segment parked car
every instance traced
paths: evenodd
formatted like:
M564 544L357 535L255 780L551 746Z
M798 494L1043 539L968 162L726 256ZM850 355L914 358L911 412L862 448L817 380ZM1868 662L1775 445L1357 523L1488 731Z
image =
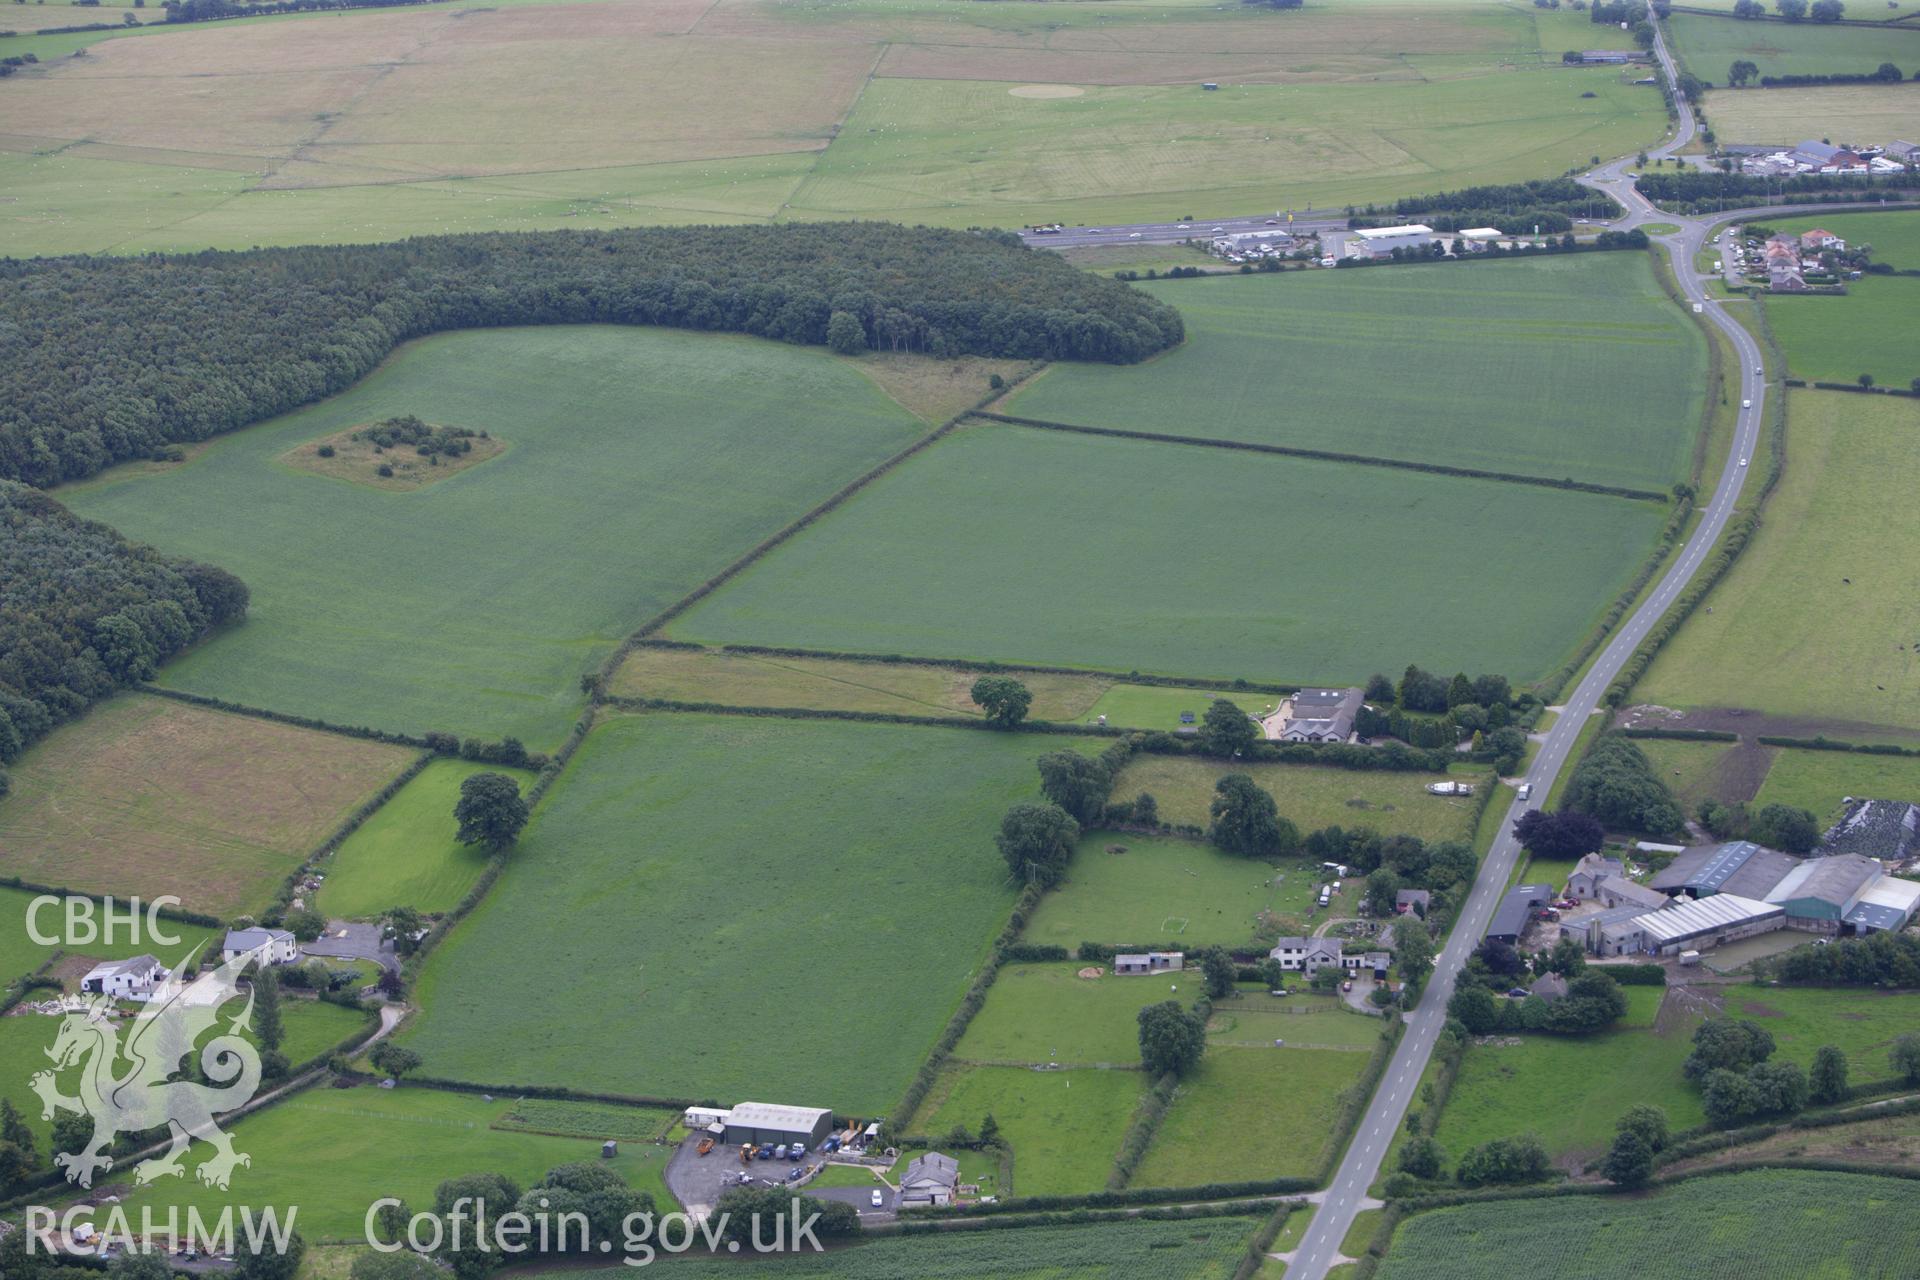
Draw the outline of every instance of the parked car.
M870 1202L872 1206L878 1208L884 1206L884 1196L880 1189L876 1188L871 1191L871 1198Z
M757 1158L764 1160L774 1158L774 1148L773 1144L763 1144L756 1153Z
M1342 986L1342 990L1346 992L1351 992L1353 988L1353 979L1348 979L1343 981Z
M788 1158L795 1161L799 1160L806 1154L807 1150L805 1144L796 1142L790 1145L788 1149Z
M1525 998L1530 993L1524 988L1516 987L1511 989L1507 993L1508 996L1514 998Z
M804 1169L800 1167L793 1167L788 1173L786 1180L790 1182L798 1180L804 1174Z

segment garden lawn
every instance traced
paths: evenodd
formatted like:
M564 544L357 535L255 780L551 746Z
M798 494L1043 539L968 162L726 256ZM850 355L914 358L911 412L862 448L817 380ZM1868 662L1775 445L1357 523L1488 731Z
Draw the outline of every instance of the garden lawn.
M1732 60L1753 61L1761 76L1869 74L1889 60L1907 72L1920 60L1920 27L1904 30L1806 22L1793 23L1675 14L1667 22L1676 53L1691 72L1704 81L1726 85Z
M992 839L1007 808L1038 795L1037 739L969 730L674 714L617 717L596 728L536 813L493 891L431 956L419 986L421 1012L403 1041L424 1056L426 1074L488 1084L565 1085L579 1090L670 1098L809 1097L846 1114L874 1114L896 1101L971 981L1016 896ZM589 1005L554 997L555 984L591 984Z
M1658 1004L1664 988L1627 987L1632 1009L1619 1026L1591 1037L1517 1036L1518 1044L1470 1045L1434 1135L1445 1148L1450 1168L1466 1150L1493 1139L1535 1131L1563 1167L1575 1168L1610 1145L1619 1115L1641 1101L1662 1107L1675 1131L1703 1123L1698 1089L1682 1078L1679 1068L1690 1052L1695 1019L1674 1018L1668 1031L1652 1027L1650 1010Z
M1887 1053L1895 1036L1920 1027L1920 993L1836 988L1760 988L1738 985L1723 988L1725 1015L1755 1021L1775 1037L1777 1058L1810 1067L1818 1048L1829 1043L1842 1048L1849 1060L1851 1082L1855 1084L1891 1079L1894 1075Z
M978 670L925 664L851 660L642 645L621 662L608 691L618 696L679 702L811 710L837 710L895 715L984 717L984 711L971 700L972 685L986 673ZM1021 671L1009 673L1034 695L1026 716L1034 720L1092 720L1091 708L1114 686L1110 677Z
M1622 1259L1644 1252L1651 1240L1693 1257L1639 1269L1652 1276L1705 1275L1753 1280L1805 1280L1809 1277L1892 1277L1920 1273L1920 1241L1911 1226L1920 1209L1920 1182L1869 1175L1805 1170L1763 1170L1688 1181L1644 1196L1596 1200L1586 1196L1511 1200L1454 1207L1414 1216L1400 1225L1378 1274L1381 1280L1481 1280L1494 1274L1506 1280L1613 1280L1621 1274Z
M1252 713L1275 710L1282 695L1257 692L1140 685L1120 683L1109 688L1080 719L1082 723L1096 723L1103 715L1109 725L1171 732L1199 721L1212 701L1227 697ZM1182 721L1184 715L1192 715L1193 721Z
M985 1115L992 1114L1014 1155L1011 1195L1083 1195L1102 1190L1148 1080L1139 1070L1077 1070L1046 1072L1014 1067L956 1066L945 1069L908 1129L914 1134L945 1135L958 1124L976 1133Z
M463 780L479 772L499 772L515 778L524 793L534 776L528 772L455 759L435 759L350 836L321 869L326 878L317 896L316 907L334 918L376 916L395 906L410 906L427 913L447 912L459 904L487 865L488 856L482 847L459 845L453 813Z
M1258 936L1269 913L1304 914L1311 907L1318 880L1314 868L1293 860L1281 867L1228 854L1198 842L1181 839L1096 833L1082 838L1064 884L1046 894L1024 930L1023 941L1074 948L1084 941L1189 949L1210 945L1243 946ZM1126 851L1117 854L1107 851L1116 845Z
M1635 700L1691 707L1737 707L1840 723L1833 736L1871 740L1850 730L1863 725L1910 726L1920 721L1920 605L1903 567L1920 561L1920 524L1886 518L1905 504L1906 477L1920 467L1920 401L1793 390L1788 393L1788 459L1784 477L1769 501L1759 533L1713 592L1660 653L1634 692Z
M1179 1186L1285 1177L1317 1177L1346 1135L1340 1128L1342 1094L1359 1083L1369 1060L1367 1053L1300 1049L1209 1048L1198 1068L1181 1084L1130 1186Z
M345 724L523 738L533 747L555 746L580 711L579 680L628 632L918 434L922 426L856 370L822 352L754 339L643 328L565 326L447 333L405 345L356 387L311 407L223 438L170 473L106 477L60 493L76 513L240 574L253 591L249 618L168 665L160 679L169 686ZM510 445L504 454L418 492L389 493L292 469L278 459L296 443L399 413L495 434Z
M1217 1002L1207 1028L1210 1042L1223 1047L1272 1048L1277 1040L1284 1040L1286 1047L1307 1050L1372 1050L1387 1027L1385 1020L1336 1007L1324 1007L1316 1000L1295 995L1281 1000L1258 990Z
M394 1092L365 1087L349 1091L309 1090L242 1119L231 1129L236 1149L252 1156L251 1166L236 1171L227 1193L200 1186L192 1171L212 1148L196 1143L186 1161L187 1175L157 1182L127 1195L127 1210L136 1216L146 1204L163 1216L168 1206L196 1206L204 1216L226 1204L298 1206L297 1228L307 1240L362 1240L368 1205L381 1196L398 1196L416 1210L431 1206L435 1188L446 1178L481 1172L504 1174L525 1188L554 1166L577 1161L600 1161L598 1141L502 1131L491 1123L513 1104L464 1094L404 1087ZM651 1191L663 1209L671 1207L660 1179L670 1149L629 1143L607 1165L639 1189Z
M35 745L12 766L12 790L0 804L0 875L124 898L174 895L185 909L224 916L265 909L285 877L361 805L372 799L416 757L415 750L210 710L149 695L125 694L105 702Z
M1274 796L1280 814L1293 822L1303 835L1324 826L1369 827L1386 834L1410 834L1426 840L1469 839L1478 797L1445 797L1428 794L1425 787L1443 776L1428 773L1349 770L1331 766L1217 761L1195 756L1137 754L1121 772L1114 788L1114 799L1130 799L1143 790L1155 796L1162 822L1206 826L1218 779L1230 773L1245 773ZM1482 770L1457 774L1460 779L1485 785L1492 776Z
M966 429L905 463L698 604L669 628L677 638L1321 683L1355 681L1414 662L1439 670L1495 670L1522 680L1549 669L1576 645L1647 552L1663 514L1660 505L1520 485L989 425ZM1249 541L1248 519L1284 507L1285 522Z
M1393 266L1387 269L1252 275L1147 284L1143 288L1180 309L1188 332L1183 346L1137 366L1056 366L1023 387L1004 411L1042 420L1298 447L1662 491L1686 474L1700 423L1707 352L1704 337L1663 291L1645 254L1620 252L1514 262ZM1389 371L1381 368L1381 352L1392 351Z
M1790 374L1807 380L1854 384L1861 375L1871 375L1879 385L1906 388L1920 373L1920 356L1901 337L1900 328L1920 307L1920 278L1868 276L1848 283L1849 293L1843 297L1824 295L1769 295L1765 303L1767 320L1787 358Z
M1782 803L1808 809L1820 819L1823 826L1839 818L1844 800L1849 797L1920 801L1920 758L1806 750L1781 749L1777 754L1756 799L1756 804Z
M980 1012L973 1019L954 1052L955 1057L972 1062L1019 1064L1057 1062L1066 1066L1138 1066L1140 1057L1137 1014L1146 1005L1197 993L1204 985L1198 972L1177 972L1170 975L1114 975L1108 965L1105 976L1095 979L1078 978L1079 962L1005 965L1001 968Z

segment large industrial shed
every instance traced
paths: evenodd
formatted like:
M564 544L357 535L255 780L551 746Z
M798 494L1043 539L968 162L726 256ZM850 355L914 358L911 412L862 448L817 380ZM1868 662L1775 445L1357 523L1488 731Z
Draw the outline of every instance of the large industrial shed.
M1553 896L1553 886L1541 884L1518 886L1508 892L1497 906L1484 937L1490 939L1516 943L1525 930L1535 911L1546 906Z
M824 1140L831 1130L831 1110L749 1102L740 1102L733 1107L726 1121L725 1142L730 1145L753 1143L757 1145L801 1142L811 1147Z
M1702 899L1683 902L1636 917L1630 924L1643 935L1645 951L1662 955L1675 955L1684 950L1707 948L1781 929L1787 924L1785 909L1776 904L1723 893Z
M1798 863L1793 857L1748 841L1736 841L1683 852L1649 881L1651 887L1667 894L1702 898L1721 892L1753 899L1763 899Z
M1821 932L1839 932L1848 914L1860 901L1865 892L1885 876L1880 864L1861 855L1842 854L1806 860L1789 871L1766 896L1767 900L1781 905L1794 927Z
M1920 906L1920 882L1883 877L1860 894L1857 903L1844 915L1844 921L1857 935L1880 931L1897 931L1905 927Z

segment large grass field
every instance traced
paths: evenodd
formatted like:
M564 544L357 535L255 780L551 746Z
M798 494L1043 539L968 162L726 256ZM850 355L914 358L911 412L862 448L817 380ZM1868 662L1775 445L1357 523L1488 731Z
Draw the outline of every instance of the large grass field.
M968 428L908 461L697 605L669 629L680 638L1307 682L1355 681L1414 662L1439 670L1496 670L1522 680L1543 673L1571 649L1645 553L1663 511L1657 504L1516 485L1190 447L993 426ZM1268 512L1285 519L1255 536Z
M372 917L398 905L430 913L449 911L463 899L489 862L483 848L458 844L453 813L463 780L478 772L499 772L515 778L525 791L533 776L528 772L460 760L434 760L353 833L320 870L326 876L315 905L331 917Z
M1911 139L1920 125L1920 85L1910 83L1898 85L1854 85L1758 90L1713 90L1706 95L1705 112L1722 143L1789 146L1808 138L1828 138L1858 145L1882 145L1896 140ZM1886 33L1890 39L1904 39L1903 33ZM1717 82L1724 82L1725 67L1719 69Z
M1844 799L1851 797L1920 801L1920 759L1870 754L1796 750L1778 751L1757 796L1757 804L1782 803L1809 809L1824 822L1838 819Z
M1237 276L1147 284L1143 288L1182 310L1187 343L1136 367L1058 365L1021 389L1006 411L1041 420L1292 446L1662 491L1687 473L1700 423L1707 350L1703 336L1661 290L1646 254L1612 253L1533 261L1393 267L1385 270ZM1279 496L1265 505L1290 525L1290 497Z
M0 218L0 251L14 254L380 240L427 232L862 216L963 225L1172 217L1188 199L1205 211L1333 204L1535 176L1653 141L1661 131L1659 100L1609 69L1562 69L1557 54L1586 28L1510 6L1345 0L1279 15L1201 0L1115 0L984 6L960 0L482 4L459 0L430 8L170 26L156 20L135 32L16 37L8 50L44 59L11 83L0 184L15 200ZM116 22L122 10L59 10ZM1072 96L1019 94L1032 83Z
M367 1207L380 1196L398 1196L416 1211L431 1206L435 1187L443 1180L471 1173L502 1173L524 1188L555 1165L599 1159L599 1141L507 1131L492 1126L513 1104L508 1100L414 1088L386 1091L365 1087L348 1091L315 1089L278 1103L238 1122L232 1129L236 1149L252 1156L251 1166L236 1171L228 1192L203 1188L192 1173L210 1148L195 1143L185 1177L161 1180L129 1195L124 1203L132 1215L148 1204L163 1218L168 1206L197 1206L204 1214L225 1204L299 1208L296 1227L307 1240L362 1240ZM651 1192L663 1211L672 1208L661 1177L670 1149L629 1142L608 1165L635 1186Z
M1848 295L1769 295L1765 303L1767 320L1787 358L1790 374L1811 381L1854 383L1861 374L1870 374L1881 385L1905 388L1920 374L1920 355L1905 337L1907 324L1920 307L1920 278L1867 276L1848 283Z
M1153 945L1182 950L1211 945L1242 946L1262 933L1271 918L1305 916L1311 909L1319 880L1316 868L1299 861L1278 867L1232 855L1194 841L1127 835L1095 835L1084 838L1070 867L1067 883L1045 895L1023 934L1027 941L1075 948L1082 941ZM1124 848L1125 853L1108 853L1110 847Z
M1747 1280L1805 1280L1809 1277L1861 1278L1912 1275L1920 1268L1920 1241L1911 1228L1920 1207L1920 1182L1869 1175L1791 1170L1768 1170L1692 1180L1647 1196L1598 1200L1588 1197L1545 1198L1461 1206L1418 1215L1401 1224L1378 1274L1382 1280L1478 1280L1494 1274L1509 1280L1611 1280L1620 1275L1623 1258L1635 1257L1635 1274L1665 1277L1690 1276Z
M1140 1070L1079 1070L1039 1071L1018 1067L955 1065L944 1070L908 1128L913 1134L945 1135L958 1125L977 1132L985 1116L991 1114L1013 1153L1013 1195L1084 1195L1103 1189L1119 1147L1149 1080Z
M1634 691L1636 700L1680 706L1739 707L1832 722L1910 726L1920 719L1920 607L1903 566L1920 561L1920 525L1886 516L1904 504L1905 480L1920 463L1920 404L1903 398L1857 396L1834 392L1792 391L1788 397L1788 456L1785 475L1769 502L1758 534L1719 585L1662 651Z
M685 1280L733 1280L745 1270L777 1280L899 1280L901 1276L965 1278L969 1280L1132 1280L1146 1275L1161 1280L1231 1280L1260 1217L1183 1219L1176 1221L1122 1220L1010 1230L954 1231L912 1235L871 1233L864 1241L822 1254L810 1253L756 1259L746 1267L735 1257L688 1255L670 1262L672 1274ZM632 1273L631 1269L586 1271L571 1267L547 1274L594 1277L599 1280Z
M1838 213L1825 216L1807 215L1770 221L1766 224L1797 235L1819 227L1845 239L1850 247L1871 246L1873 261L1905 270L1920 270L1920 213L1909 211ZM1916 36L1920 36L1920 26L1915 27Z
M1667 25L1675 51L1689 70L1706 82L1725 85L1732 60L1753 61L1762 76L1799 75L1867 74L1889 60L1908 72L1920 58L1920 25L1908 30L1800 22L1756 21L1676 13ZM1883 0L1874 9L1874 17L1885 16ZM1776 91L1753 89L1757 93Z
M14 765L11 792L0 803L0 872L38 883L144 899L174 894L186 909L230 916L266 906L280 882L358 806L370 799L414 758L413 750L213 711L162 698L130 694L112 699L38 743Z
M1227 762L1192 756L1137 754L1120 772L1114 787L1115 797L1128 800L1142 791L1154 794L1163 822L1207 826L1218 779L1230 773L1245 773L1274 796L1280 812L1304 834L1326 826L1369 827L1385 834L1409 834L1430 841L1468 838L1477 807L1475 798L1435 797L1424 789L1440 776L1422 773L1348 770L1329 766ZM1455 776L1484 786L1492 777L1486 771L1461 769Z
M992 838L1007 807L1038 794L1034 738L977 731L684 715L619 717L595 729L523 834L507 870L476 912L432 955L419 987L420 1016L406 1038L433 1075L498 1084L563 1084L579 1089L674 1098L804 1097L858 1116L894 1103L961 996L1015 896ZM593 1014L563 992L595 991Z
M1920 993L1845 989L1765 988L1737 985L1723 989L1723 1011L1727 1016L1750 1019L1768 1030L1776 1040L1776 1058L1809 1066L1821 1045L1833 1044L1841 1048L1849 1058L1851 1079L1856 1083L1889 1079L1895 1074L1887 1058L1894 1037L1920 1025Z
M1000 970L981 1010L971 1022L954 1052L957 1058L979 1063L1034 1064L1053 1062L1068 1066L1136 1067L1140 1061L1137 1014L1145 1005L1197 994L1203 985L1198 974L1114 976L1086 979L1076 976L1081 964L1072 962L1007 965Z
M253 590L249 619L169 665L160 678L170 686L350 724L524 738L533 747L556 745L581 708L578 680L627 632L917 434L921 425L851 368L821 353L760 340L642 328L558 327L447 333L405 346L355 388L312 407L226 437L171 473L112 476L60 493L76 512L238 573ZM401 413L491 432L509 442L505 454L419 492L389 493L292 469L278 459L292 446L352 424Z
M1330 1050L1211 1047L1196 1070L1182 1082L1130 1186L1192 1186L1216 1182L1318 1176L1329 1154L1346 1135L1338 1129L1341 1095L1358 1083L1368 1061L1367 1053Z
M1673 1016L1662 1030L1654 1027L1654 1014L1664 994L1663 988L1629 987L1630 1013L1616 1028L1585 1038L1532 1035L1502 1038L1519 1042L1469 1046L1435 1134L1445 1150L1449 1169L1467 1149L1491 1140L1535 1131L1562 1165L1574 1167L1603 1152L1611 1142L1619 1114L1641 1101L1663 1107L1675 1131L1703 1123L1698 1089L1681 1077L1680 1066L1690 1052L1694 1019Z

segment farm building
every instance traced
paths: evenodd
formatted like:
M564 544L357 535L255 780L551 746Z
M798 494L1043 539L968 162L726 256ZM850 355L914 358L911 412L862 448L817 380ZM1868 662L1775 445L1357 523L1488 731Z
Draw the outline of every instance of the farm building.
M1661 908L1669 902L1667 896L1656 890L1623 877L1608 877L1600 882L1596 896L1598 901L1610 908L1634 906L1646 910Z
M1430 891L1422 889L1401 889L1396 894L1396 911L1400 914L1415 914L1424 918L1429 910L1431 895Z
M1269 954L1284 970L1304 972L1310 976L1326 965L1341 966L1343 962L1342 950L1339 943L1319 938L1295 937L1283 937L1278 939Z
M1265 735L1270 740L1314 743L1345 742L1351 737L1356 716L1363 703L1363 691L1358 688L1339 689L1303 689L1282 702L1276 713L1262 722Z
M1675 955L1686 949L1703 949L1776 930L1787 925L1786 912L1776 904L1724 893L1692 901L1677 901L1662 909L1648 911L1628 922L1644 936L1643 951L1662 955Z
M1916 908L1920 906L1920 882L1882 876L1867 887L1842 919L1856 934L1900 930L1914 918Z
M831 1128L831 1110L741 1101L732 1108L725 1123L725 1141L728 1145L793 1143L797 1140L810 1148L824 1140Z
M240 956L267 966L292 963L299 958L298 944L293 934L284 930L254 927L230 931L226 934L222 949L223 960L231 962Z
M1457 245L1470 251L1484 251L1500 240L1507 238L1504 232L1492 227L1479 227L1457 231Z
M1352 257L1386 257L1395 249L1423 249L1432 243L1432 228L1423 224L1409 224L1397 226L1355 230L1347 244L1348 255Z
M1577 862L1566 883L1564 896L1579 901L1585 901L1597 898L1600 883L1610 877L1625 878L1624 866L1620 860L1589 852Z
M1635 55L1632 51L1618 50L1587 50L1580 53L1580 63L1587 65L1618 65L1633 62Z
M1789 856L1748 841L1736 841L1690 850L1680 855L1649 881L1651 887L1669 895L1684 895L1698 898L1725 892L1756 899L1763 898L1795 866L1795 860Z
M899 1204L904 1207L918 1205L942 1206L952 1202L959 1182L958 1165L954 1159L937 1152L929 1152L910 1161L899 1183Z
M147 994L168 976L168 972L154 956L144 954L123 960L104 962L93 967L81 980L81 990L86 993L101 994L117 998L128 998Z
M1499 904L1484 935L1486 939L1516 943L1525 931L1535 911L1547 906L1553 895L1552 886L1535 884L1518 886L1508 891Z
M1864 892L1885 875L1876 861L1850 853L1806 860L1793 867L1765 896L1768 902L1780 905L1792 927L1821 932L1839 932L1849 911L1858 904Z
M1184 952L1156 952L1116 954L1114 958L1114 971L1116 975L1139 975L1180 971L1184 964Z
M724 1109L694 1106L686 1109L683 1116L683 1125L689 1130L695 1131L707 1129L717 1124L724 1127L731 1112Z
M1848 799L1842 818L1824 834L1821 846L1822 854L1850 853L1888 860L1904 860L1920 852L1920 806L1905 802L1857 799Z

